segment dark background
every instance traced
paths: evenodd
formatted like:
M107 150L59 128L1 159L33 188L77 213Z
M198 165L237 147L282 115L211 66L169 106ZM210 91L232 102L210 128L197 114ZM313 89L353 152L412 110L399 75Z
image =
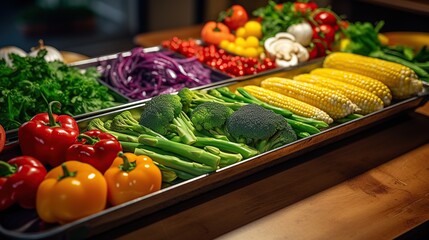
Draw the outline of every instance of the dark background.
M137 34L197 24L216 19L218 13L234 3L242 4L251 13L254 9L266 5L267 1L263 0L179 0L125 0L121 1L107 0L17 0L13 1L2 1L0 7L2 14L0 14L0 47L11 45L19 47L27 51L36 46L39 39L43 39L46 45L50 45L64 51L76 52L92 57L130 50L134 46L133 39ZM345 16L351 21L369 21L373 23L384 19L385 23L382 31L416 31L429 32L429 0L416 1L404 0L375 0L371 1L357 0L348 1L340 0L316 0L319 6L330 7L340 15ZM55 8L61 6L76 6L85 7L93 13L89 18L80 17L79 14L71 14L75 17L73 25L65 23L60 20L68 15L59 13L42 25L43 14L30 20L23 18L24 14L37 6Z

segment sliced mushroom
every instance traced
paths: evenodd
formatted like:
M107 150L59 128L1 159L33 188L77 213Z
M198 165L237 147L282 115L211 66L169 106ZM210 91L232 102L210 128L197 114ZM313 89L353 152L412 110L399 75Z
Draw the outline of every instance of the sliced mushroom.
M295 41L295 37L292 34L284 32L280 32L282 33L278 33L273 37L269 38L265 41L264 46L267 53L270 57L275 58L276 64L282 67L287 67L296 65L301 62L308 60L309 56L307 49L299 43Z
M308 60L309 59L309 55L308 51L305 47L298 43L295 43L295 46L299 49L297 53L297 55L299 62L304 62Z
M289 67L294 66L298 64L298 59L297 55L293 54L292 53L291 58L289 61L282 59L276 59L275 61L277 66L285 67Z
M295 36L291 34L286 32L280 32L276 34L275 37L275 38L280 39L288 39L294 41L296 41L295 37L293 37Z

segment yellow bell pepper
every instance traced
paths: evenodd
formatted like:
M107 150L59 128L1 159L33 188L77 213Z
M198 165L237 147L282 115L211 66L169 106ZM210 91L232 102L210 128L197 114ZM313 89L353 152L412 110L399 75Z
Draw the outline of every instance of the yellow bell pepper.
M159 190L161 189L162 177L160 169L156 166L150 157L143 155L136 155L132 153L124 153L120 152L108 170L104 174L107 183L108 191L108 201L113 205L117 205L137 198Z
M90 215L101 211L106 207L107 195L107 187L106 182L102 174L92 166L86 163L75 161L68 161L49 171L44 180L40 185L37 192L36 201L36 209L39 216L43 221L50 223L57 223L64 224Z

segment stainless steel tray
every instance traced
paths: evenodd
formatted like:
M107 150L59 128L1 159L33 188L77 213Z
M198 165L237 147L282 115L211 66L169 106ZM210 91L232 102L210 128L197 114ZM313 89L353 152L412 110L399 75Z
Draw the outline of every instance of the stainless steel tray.
M370 126L380 123L384 120L407 110L413 109L423 104L428 100L429 86L425 85L423 92L417 96L405 100L397 101L382 110L369 114L361 118L345 123L334 125L320 133L299 140L289 144L221 169L215 172L197 177L163 189L162 190L115 207L111 207L101 212L62 226L41 224L34 210L24 210L17 207L2 213L0 217L0 237L12 239L41 239L64 238L88 238L104 232L109 229L121 226L136 219L156 213L168 207L206 192L242 178L271 166L284 162L332 142L345 138ZM277 71L272 74L257 75L252 78L231 80L207 87L207 89L222 86L236 87L251 84L257 84L266 77L275 75L289 77L321 66L321 61L314 61L297 68L289 69L285 71ZM78 120L80 127L84 128L89 121L97 117L108 119L125 110L129 110L136 114L141 113L144 103L125 107Z
M113 107L97 110L99 111L90 112L73 116L77 120L84 119L90 116L98 115L107 112L115 111L115 110L136 105L141 104L147 101L149 99L138 100L132 99L126 96L120 92L118 90L101 79L99 79L100 84L104 85L108 88L110 93L116 98L114 99L122 104ZM131 55L131 51L127 51L89 59L75 62L68 65L84 70L90 67L95 67L100 73L102 70L101 64L109 64L109 62L117 59L120 53L123 57L127 57ZM211 73L210 79L212 83L196 87L190 89L199 89L204 88L213 84L217 84L222 81L227 80L232 77L230 76L210 67L203 65L205 68L210 69ZM17 135L18 129L13 129L6 132L6 144L9 145L15 144L17 140ZM155 52L168 51L170 50L164 49L160 46L156 46L142 49L146 52ZM173 53L179 57L185 57L175 53Z

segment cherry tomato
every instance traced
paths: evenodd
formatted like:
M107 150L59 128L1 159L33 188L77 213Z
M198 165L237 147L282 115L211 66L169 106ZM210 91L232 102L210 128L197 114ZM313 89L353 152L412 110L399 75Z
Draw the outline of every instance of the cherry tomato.
M313 18L317 23L322 24L326 24L332 26L332 27L337 26L337 20L338 20L334 13L331 13L333 12L322 10L324 11L318 11L313 17Z
M232 55L212 44L205 46L200 45L195 42L195 40L184 40L173 38L172 40L163 42L163 46L181 54L187 57L196 57L201 62L211 67L219 70L233 77L253 74L277 67L276 66L272 59L266 58L260 60L254 57L247 57Z
M275 62L274 60L268 57L266 59L265 57L262 61L263 64L266 64L264 65L268 68L266 69L271 69L276 67Z
M258 72L262 72L268 69L267 65L264 63L260 63L262 64L258 64L256 70Z
M299 12L305 15L310 13L318 8L318 5L314 2L294 2L294 10L297 12Z
M243 26L248 20L249 19L248 14L244 7L240 5L236 4L237 5L233 5L224 12L221 12L220 17L219 17L221 22L222 20L227 27L231 30L235 30Z

